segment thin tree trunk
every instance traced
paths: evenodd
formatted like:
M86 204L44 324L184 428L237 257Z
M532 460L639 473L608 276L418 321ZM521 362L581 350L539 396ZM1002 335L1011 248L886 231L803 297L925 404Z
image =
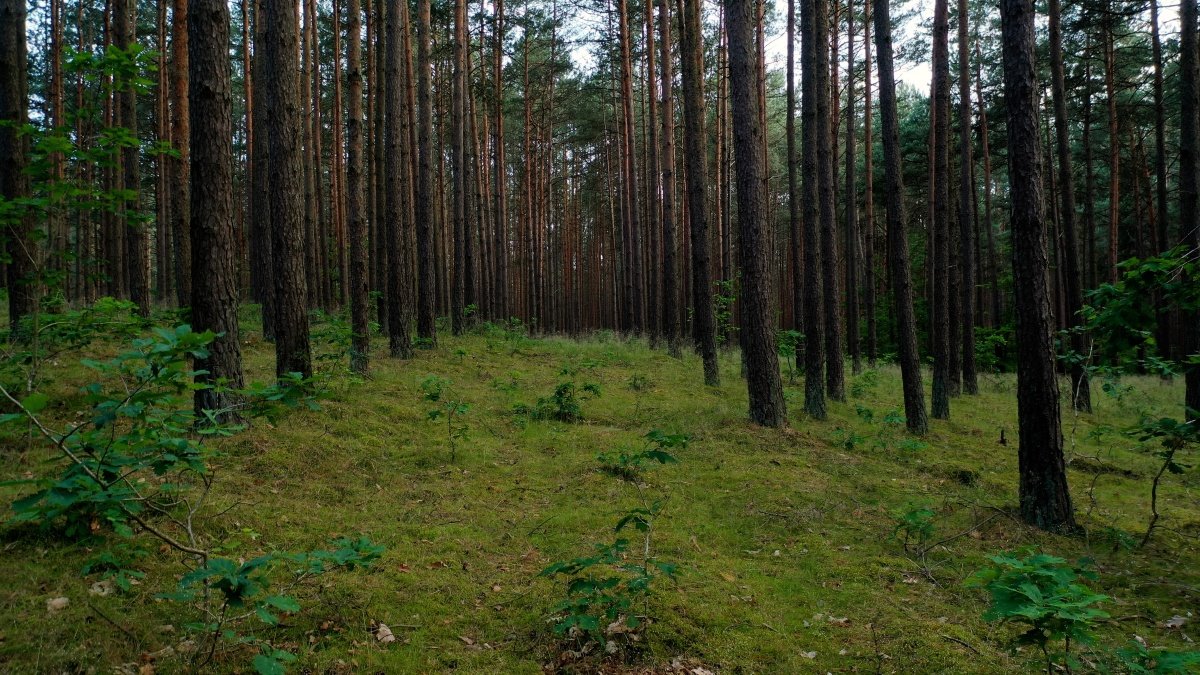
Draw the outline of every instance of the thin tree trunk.
M852 362L852 372L857 375L862 372L862 364L859 325L859 298L860 288L858 276L859 265L856 174L856 148L855 129L856 123L854 85L854 48L855 22L853 18L853 8L848 1L846 8L847 20L846 110L845 185L844 201L845 229L846 317L848 344Z
M901 368L907 429L912 433L924 434L928 427L917 343L916 321L913 306L913 294L903 197L904 193L895 81L889 0L874 0L874 17L880 92L881 131L884 149L886 218L889 257L888 266L891 273L894 309L896 317L899 359Z
M409 162L405 149L409 142L409 131L405 123L406 98L403 83L407 68L405 62L410 56L404 51L403 32L409 28L404 21L404 7L401 0L389 0L385 26L387 37L387 63L385 76L389 84L385 109L385 164L387 200L384 230L388 259L388 299L389 345L391 356L399 358L410 358L412 350L408 322L409 284L406 253L404 249L404 231L409 209L408 198L411 189L406 180Z
M825 386L825 319L824 304L835 301L821 281L823 251L820 239L821 228L819 223L821 184L825 173L820 170L818 148L823 125L817 123L821 116L820 97L821 85L817 53L824 43L817 33L817 3L825 0L800 0L801 22L802 124L803 141L802 156L804 241L803 246L805 351L805 412L814 419L821 420L826 419Z
M876 310L876 286L877 282L874 258L876 229L874 195L873 119L872 93L871 0L864 0L864 175L864 268L865 280L863 285L867 332L867 356L869 367L875 367L878 354L878 334Z
M359 0L348 0L347 51L347 93L349 100L347 120L348 154L347 171L347 205L349 248L349 273L347 292L350 306L352 338L350 361L351 370L361 375L368 373L370 347L368 263L367 251L368 225L364 200L363 87L361 34L362 14Z
M1055 123L1059 178L1058 187L1061 203L1059 224L1063 237L1060 247L1062 254L1066 311L1062 323L1072 329L1071 346L1077 355L1070 368L1072 387L1072 400L1076 411L1091 412L1090 388L1084 358L1088 349L1087 340L1081 329L1081 318L1079 314L1083 306L1082 271L1080 266L1077 228L1075 224L1076 209L1072 168L1071 164L1070 123L1067 111L1065 78L1063 60L1060 0L1049 0L1049 31L1053 104L1055 113Z
M814 29L816 47L817 127L816 157L820 177L818 196L819 210L822 282L824 286L824 331L826 366L825 371L827 396L834 401L845 401L844 360L839 302L840 295L837 270L838 253L835 193L836 154L832 147L836 122L831 128L831 104L835 99L830 88L831 60L828 0L815 0Z
M434 235L436 228L434 204L432 77L431 70L431 0L419 0L417 6L418 33L417 37L418 135L418 162L416 204L418 286L417 291L417 336L431 347L437 345L436 322L436 276L434 246Z
M973 206L974 187L972 180L973 157L970 138L971 118L968 37L968 0L958 0L958 77L960 114L959 133L960 176L958 213L959 225L959 258L960 276L959 280L961 333L961 371L963 392L969 395L978 394L978 387L975 358L975 319L976 275Z
M698 351L703 359L705 384L719 387L720 379L717 359L715 326L712 301L712 279L710 270L707 213L707 189L705 117L703 60L703 36L701 30L701 0L681 0L683 10L681 14L681 61L685 130L684 136L687 170L688 204L691 244L693 310L693 329Z
M932 163L932 206L934 253L932 268L934 272L932 318L933 364L932 387L932 417L936 419L948 419L950 414L949 401L951 393L950 314L949 280L950 274L949 181L948 151L949 117L948 0L935 0L933 36Z
M662 244L663 248L662 277L663 290L661 311L662 331L667 342L668 352L672 357L680 358L679 296L677 278L678 271L676 233L676 213L675 140L672 45L669 0L658 0L659 37L662 99L662 165Z
M1194 253L1200 246L1200 218L1197 211L1200 192L1196 173L1200 168L1197 144L1200 139L1200 98L1200 66L1197 62L1197 22L1198 14L1196 0L1182 0L1180 16L1182 27L1180 41L1181 47L1179 91L1180 101L1180 199L1179 212L1182 241ZM1200 364L1193 362L1185 366L1185 418L1193 423L1200 422ZM1184 323L1182 353L1188 356L1195 355L1200 348L1200 312L1193 311L1180 318Z

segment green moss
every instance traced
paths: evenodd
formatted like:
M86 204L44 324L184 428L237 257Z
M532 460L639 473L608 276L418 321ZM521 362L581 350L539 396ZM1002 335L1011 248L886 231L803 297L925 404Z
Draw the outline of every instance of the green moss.
M1132 618L1100 627L1100 641L1116 648L1136 632L1154 645L1179 645L1180 633L1161 624L1193 603L1200 557L1186 527L1200 521L1194 475L1171 476L1159 496L1164 525L1147 551L1115 550L1104 527L1139 534L1146 524L1153 458L1120 433L1092 434L1103 425L1118 430L1135 422L1139 408L1175 412L1183 385L1136 377L1120 402L1095 388L1096 414L1077 417L1063 408L1074 501L1090 537L1064 538L1026 528L1009 515L1016 502L1016 414L1012 376L985 376L979 396L954 398L950 422L934 422L923 448L900 448L904 433L885 438L884 415L900 406L899 371L881 366L876 382L847 404L830 404L830 420L816 423L800 414L801 383L791 385L791 429L757 429L745 420L746 397L735 356L722 356L723 389L704 388L697 356L675 360L636 341L546 339L516 342L489 336L441 337L438 350L419 350L411 361L387 360L385 343L376 341L371 378L358 384L339 378L320 412L297 411L224 442L210 512L229 511L202 526L229 556L312 547L334 534L367 535L388 549L374 569L330 577L295 590L304 610L276 629L254 627L262 637L298 649L304 670L539 672L559 654L544 615L563 589L535 575L549 562L573 557L610 536L617 515L640 502L636 489L597 470L596 454L635 445L652 427L691 435L691 445L675 453L680 463L657 467L644 478L665 501L653 544L659 557L682 564L680 580L657 588L641 660L662 664L682 655L727 672L813 672L881 669L886 672L1008 672L1039 667L1036 656L1008 649L1014 630L983 622L984 596L960 584L992 551L1032 545L1065 557L1094 556L1102 573L1096 589L1115 598L1112 615ZM176 555L154 549L138 565L148 576L127 595L91 596L80 570L90 553L77 546L6 525L0 558L0 663L9 672L56 671L129 663L184 639L178 607L153 598L173 585L180 568ZM514 404L532 402L569 378L601 384L603 396L583 402L578 424L521 421L512 414ZM432 374L447 379L471 409L464 421L471 429L452 464L443 424L429 422L419 383ZM952 538L915 561L891 537L895 513L917 503L936 511L934 541ZM250 379L268 379L273 371L273 348L250 333L244 346ZM0 481L41 470L43 451L8 447ZM86 371L63 360L53 375L53 391L65 397L86 381ZM390 625L399 641L382 646L369 634L372 621ZM219 654L218 670L245 670L245 653ZM839 427L866 439L851 450L834 441ZM44 601L61 595L70 598L69 608L50 616ZM181 669L178 660L159 659L160 671ZM874 411L870 422L855 412L856 403Z

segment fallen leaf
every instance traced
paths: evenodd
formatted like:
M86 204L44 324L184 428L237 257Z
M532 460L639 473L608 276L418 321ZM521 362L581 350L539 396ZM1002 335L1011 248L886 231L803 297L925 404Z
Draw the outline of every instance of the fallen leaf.
M46 605L48 613L53 614L66 608L69 604L69 599L66 597L58 597L46 600Z
M808 652L800 652L800 655L806 658L811 660L817 657L817 651L810 651Z
M386 644L396 641L396 637L391 630L386 624L380 623L377 628L374 634L375 637L378 642Z
M110 595L114 590L114 586L112 580L103 580L93 583L89 589L89 594L102 597Z
M1187 622L1187 617L1176 615L1164 623L1165 628L1182 628Z
M464 635L460 635L459 638L464 644L470 646L475 644L475 640L469 637Z
M727 572L721 572L720 575L722 578L729 582L733 582L736 580L736 576L734 574Z

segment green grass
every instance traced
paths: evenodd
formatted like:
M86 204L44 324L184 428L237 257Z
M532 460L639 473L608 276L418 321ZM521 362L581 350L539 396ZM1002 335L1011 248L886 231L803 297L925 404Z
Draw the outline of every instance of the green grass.
M690 434L691 447L673 452L681 462L648 470L645 491L663 498L664 512L655 525L654 552L683 568L677 584L660 585L650 603L651 620L634 666L664 668L679 656L722 672L1008 672L1041 668L1040 654L1010 649L1017 629L983 622L986 597L961 583L991 553L1030 545L1068 558L1095 557L1112 621L1100 627L1100 647L1116 648L1138 634L1154 646L1184 647L1183 630L1164 628L1163 621L1196 607L1200 505L1194 475L1170 476L1160 492L1161 528L1146 550L1115 549L1105 527L1140 537L1148 518L1149 481L1158 465L1148 451L1120 434L1143 410L1174 415L1183 385L1126 377L1120 399L1095 388L1096 414L1076 417L1063 408L1073 499L1087 536L1059 537L1027 528L1015 520L1017 432L1013 376L984 376L980 396L955 398L950 422L935 421L922 449L878 442L886 413L901 407L898 369L881 365L875 383L844 404L830 403L830 420L816 423L802 416L800 382L787 383L791 427L782 431L757 428L746 422L746 395L735 354L722 357L723 388L704 388L698 357L675 360L636 341L547 339L514 342L491 336L442 337L439 346L405 362L387 359L385 342L376 341L371 378L360 383L339 375L320 411L295 411L223 442L205 533L227 556L248 558L265 551L320 547L331 535L366 535L388 548L382 560L367 571L334 574L293 590L304 608L277 629L247 621L248 631L298 652L304 672L538 672L561 657L544 610L563 594L561 582L536 577L552 561L573 558L608 540L618 515L642 503L637 488L598 470L597 454L638 443L651 428ZM152 554L138 564L148 577L129 594L90 596L80 570L92 552L25 528L6 526L0 533L0 668L7 672L110 671L186 639L180 607L153 597L172 588L182 569L178 556L140 539ZM511 410L552 392L567 368L577 382L598 382L604 395L584 403L582 423L522 422ZM429 422L419 383L432 374L448 380L471 408L464 421L471 429L452 464L444 423ZM950 539L917 561L891 535L898 514L919 505L936 511L934 540ZM4 451L0 481L42 471L47 454L12 443ZM273 374L273 349L252 333L244 346L249 379L266 380ZM85 382L86 373L63 358L53 372L53 388L62 397ZM235 650L218 654L218 671L245 671L247 652ZM369 632L373 621L388 624L399 640L379 645ZM161 673L182 670L186 662L163 655L154 662ZM59 595L71 599L67 609L50 616L44 603ZM635 374L649 381L639 392L628 385ZM871 409L873 422L856 413L856 405Z

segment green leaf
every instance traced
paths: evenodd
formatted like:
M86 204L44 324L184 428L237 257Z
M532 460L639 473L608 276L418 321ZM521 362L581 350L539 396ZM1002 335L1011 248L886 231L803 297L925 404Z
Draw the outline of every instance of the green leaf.
M42 411L48 404L50 400L48 396L39 392L33 392L21 401L21 406L27 411L32 414L36 414Z
M285 675L286 671L285 665L278 660L264 654L259 654L253 658L253 665L256 671L260 675Z

